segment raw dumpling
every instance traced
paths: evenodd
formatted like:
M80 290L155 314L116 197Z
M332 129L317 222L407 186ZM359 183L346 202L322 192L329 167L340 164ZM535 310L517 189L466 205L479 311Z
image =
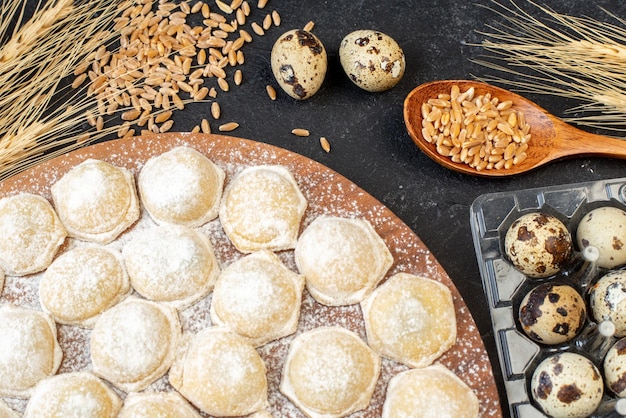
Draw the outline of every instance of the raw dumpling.
M132 296L100 315L91 334L90 347L94 373L102 377L121 389L128 392L140 391L165 374L170 366L181 336L181 326L175 309Z
M477 418L479 414L479 404L476 394L458 377L443 365L436 364L424 368L407 370L396 375L389 382L383 409L382 418Z
M164 392L153 392L131 393L125 398L123 407L119 414L118 418L201 418L201 416L181 395L174 391Z
M222 203L220 207L220 219L225 232L237 249L242 252L248 253L264 249L271 251L278 251L294 248L307 203L291 173L285 167L279 166L266 165L248 167L242 171L227 185Z
M317 328L300 334L291 343L284 367L279 390L285 395L308 416L314 418L327 418L342 417L365 408L369 405L374 390L379 376L381 360L356 334L342 327L334 326Z
M440 282L405 273L398 273L390 278L361 303L366 327L368 343L373 350L383 356L412 367L423 367L429 365L451 347L456 342L456 321L455 310L450 290Z
M217 217L222 194L225 175L224 171L202 154L194 149L186 146L180 146L148 160L140 172L138 178L138 186L141 199L147 211L156 223L168 222L193 227L199 226Z
M123 256L132 287L145 298L155 301L169 304L180 309L186 308L208 294L212 289L219 272L218 262L215 256L212 245L208 237L198 230L183 226L171 224L162 225L142 231L131 240L123 249Z
M42 275L39 287L39 297L44 311L50 313L58 323L81 326L87 328L91 328L100 314L117 303L129 294L131 289L128 277L120 254L104 247L87 246L75 248L64 253L55 260Z
M0 345L0 396L26 398L30 396L32 388L40 381L56 373L61 363L63 354L58 342L56 325L50 315L30 309L9 305L5 305L0 308L0 334L2 341Z
M210 311L213 323L226 326L244 337L255 346L260 346L270 341L294 333L297 327L305 278L288 269L274 253L263 250L244 257L232 263L220 274L214 289Z
M366 297L383 278L393 263L393 258L385 243L366 220L345 218L332 216L319 216L302 233L295 248L295 260L300 273L306 277L306 286L313 297L320 303L333 306L354 304Z
M51 187L52 197L58 214L71 237L102 244L110 243L135 222L140 216L139 202L136 193L133 175L127 170L99 160L88 159L73 168Z
M246 415L264 409L268 404L268 390L265 364L253 346L240 336L222 327L209 327L194 335L188 335L169 372L169 380L172 386L196 406L208 414L216 416L235 416Z
M8 275L22 276L41 271L49 266L61 245L64 243L67 233L52 205L43 197L27 193L23 193L0 199L0 257L0 265Z
M36 387L30 400L27 405L24 418L52 418L61 417L102 418L113 418L117 416L122 404L122 402L115 392L104 382L89 372L72 372L55 375L40 382Z

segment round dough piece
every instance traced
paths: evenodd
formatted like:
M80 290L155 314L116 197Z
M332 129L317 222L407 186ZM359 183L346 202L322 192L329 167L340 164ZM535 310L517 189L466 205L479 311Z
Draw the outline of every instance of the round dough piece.
M8 275L22 276L42 271L49 266L61 245L65 242L67 232L49 201L40 196L27 193L21 193L0 199L0 248L0 265Z
M185 226L170 224L163 225L142 231L126 244L122 253L132 287L145 298L155 301L167 303L179 309L184 309L208 294L212 289L219 273L219 266L211 243L207 236L199 231Z
M219 214L222 225L228 237L239 251L248 253L263 249L271 251L278 251L294 248L307 203L291 173L285 167L279 166L265 165L245 168L227 185L221 205Z
M224 171L205 156L196 150L186 146L180 146L148 160L140 172L138 178L138 187L141 199L147 211L154 221L158 223L168 222L193 227L200 226L217 217L222 194L225 176Z
M232 263L220 274L214 289L210 311L213 323L226 326L244 337L253 345L259 346L271 341L294 333L297 328L304 285L304 277L295 273L286 267L274 253L262 250L244 257Z
M393 257L384 242L376 232L368 221L360 219L354 219L323 215L315 219L302 233L295 248L295 261L300 272L305 276L307 289L316 300L322 304L334 306L358 303L366 297L383 278L393 263Z
M279 390L284 394L310 418L327 418L342 417L366 408L369 404L379 376L381 360L356 334L342 327L334 326L318 328L302 333L292 341L286 360Z
M398 273L390 278L373 292L361 305L365 321L368 343L373 350L385 357L415 368L428 366L456 343L456 316L451 292L446 286L437 281L405 273Z
M63 354L58 342L56 325L50 315L35 310L9 305L0 306L0 334L1 338L0 349L0 396L5 396L21 398L28 398L33 387L40 381L56 373L61 363Z
M172 386L191 402L207 414L217 416L237 416L250 414L268 407L268 389L265 364L255 349L242 337L222 327L209 327L194 335L187 336L169 372L169 380Z
M110 243L135 222L140 216L139 202L137 197L133 175L127 170L99 160L88 159L73 168L51 187L53 201L57 211L70 236L79 239L104 244Z
M57 257L43 274L39 286L39 297L43 310L51 314L58 323L91 328L100 314L120 301L131 292L130 283L120 253L103 247L88 246L74 248Z
M124 405L119 414L118 418L201 418L201 416L181 395L173 391L168 392L152 392L132 393L128 395L124 401Z
M36 387L31 398L28 403L23 418L87 417L110 418L116 418L123 403L115 392L104 382L90 372L80 372L62 373L43 380Z
M132 296L100 315L91 334L90 347L94 373L110 382L120 389L129 392L141 391L166 373L171 364L181 337L181 326L175 309Z
M477 418L479 414L479 402L473 390L451 371L442 365L436 364L424 368L407 370L396 375L389 382L383 407L382 418Z

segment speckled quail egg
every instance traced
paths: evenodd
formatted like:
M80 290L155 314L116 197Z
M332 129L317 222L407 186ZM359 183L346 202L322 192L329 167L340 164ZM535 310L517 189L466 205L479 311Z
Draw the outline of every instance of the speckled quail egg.
M504 245L505 253L513 265L520 271L531 278L545 278L553 275L560 271L569 260L572 252L572 238L567 228L559 219L549 214L534 212L523 215L514 221L507 231L505 236Z
M561 344L570 340L578 334L584 325L586 317L586 306L583 297L573 287L563 284L544 283L533 288L524 296L519 309L519 318L523 331L534 341L549 345Z
M296 99L301 100L311 97L319 90L323 83L327 69L327 53L321 41L313 33L300 29L294 29L285 33L278 38L271 51L271 66L273 74L280 87L290 96Z
M597 367L587 358L579 354L571 352L565 352L546 357L537 367L533 373L531 381L531 394L533 399L546 414L554 418L581 418L589 416L600 404L602 400L604 389L603 379Z
M626 212L616 207L606 206L594 209L585 215L579 223L577 228L576 235L577 243L581 249L590 246L594 246L599 250L598 266L604 268L613 268L626 263Z
M615 334L618 338L626 336L626 271L620 270L615 270L607 273L598 279L589 289L589 304L592 316L597 321L609 320L614 323L616 329Z
M626 398L626 337L619 340L609 349L603 362L603 367L606 386L617 396L621 398Z
M374 92L381 92L392 88L398 83L404 74L406 65L403 51L396 41L386 34L373 30L357 30L346 35L340 43L339 52L340 61L343 69L354 84L367 91Z

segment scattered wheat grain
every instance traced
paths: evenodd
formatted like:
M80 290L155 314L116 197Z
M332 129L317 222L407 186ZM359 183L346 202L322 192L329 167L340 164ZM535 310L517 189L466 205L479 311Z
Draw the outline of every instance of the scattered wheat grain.
M260 36L262 36L264 35L264 31L262 27L256 22L252 22L251 27L254 32L255 33Z
M330 144L326 137L321 137L320 140L320 144L323 150L327 153L329 153L331 149Z
M234 130L239 127L239 124L235 122L230 122L221 125L218 127L219 131L224 132L229 132Z
M277 97L277 95L276 91L274 87L270 85L267 85L266 87L266 91L270 99L274 101Z
M220 106L218 102L214 101L211 105L211 114L215 120L219 119L221 114L221 110Z
M308 137L310 134L310 132L306 129L299 128L295 128L290 132L294 135L301 137Z
M309 21L303 28L304 31L311 32L313 30L315 25L313 21Z

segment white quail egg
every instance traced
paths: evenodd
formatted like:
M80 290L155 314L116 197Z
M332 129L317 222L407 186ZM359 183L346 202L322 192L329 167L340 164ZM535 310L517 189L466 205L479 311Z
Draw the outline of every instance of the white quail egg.
M405 68L405 57L402 49L394 39L384 33L373 30L357 30L346 35L341 42L339 50L339 56L342 67L352 82L362 89L372 92L379 92L387 90L395 86L400 80L404 74Z
M585 418L595 411L602 401L604 386L601 374L591 360L579 354L571 352L555 354L543 360L534 371L531 380L531 393L534 400L547 415L554 418Z
M569 285L545 283L534 288L526 294L522 301L519 311L519 318L523 331L534 341L549 345L561 344L570 340L576 336L585 324L586 316L586 309L585 302L579 292Z
M301 100L311 97L319 90L323 83L327 69L327 53L321 41L313 33L300 29L294 29L285 33L278 38L271 51L271 66L273 74L280 87L290 96L296 99Z
M615 343L608 351L604 360L603 365L606 386L617 396L621 398L626 397L626 338L622 338Z
M626 271L620 270L615 270L607 273L591 286L589 290L589 302L591 314L596 321L610 320L614 323L616 331L615 335L619 337L626 337Z
M612 268L626 263L626 212L616 207L608 206L604 206L595 209L586 214L578 224L576 235L578 245L582 249L589 246L594 246L599 250L598 266L604 268Z
M513 265L523 273L531 278L545 278L553 275L560 271L569 260L572 250L572 238L566 226L557 218L549 214L533 212L523 215L514 221L507 231L504 242L505 253Z

